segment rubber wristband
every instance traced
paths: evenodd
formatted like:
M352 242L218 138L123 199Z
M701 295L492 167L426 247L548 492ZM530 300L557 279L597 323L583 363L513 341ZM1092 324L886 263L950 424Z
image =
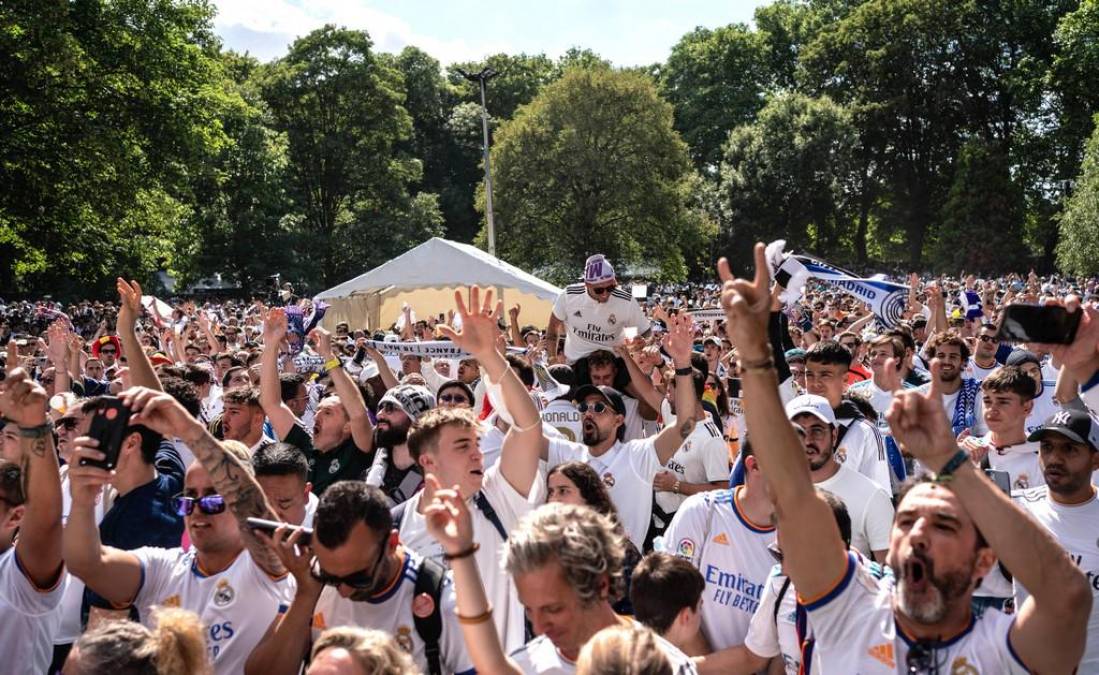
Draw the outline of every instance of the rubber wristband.
M740 369L745 372L767 372L775 370L775 362L773 356L769 355L764 359L753 361L740 360L739 365Z
M680 368L675 368L675 376L689 376L693 375L694 368L691 366Z
M444 553L443 557L445 561L453 561L469 557L475 554L479 549L479 543L475 542L468 548L456 554L450 554Z
M489 621L492 617L493 610L491 604L489 604L487 609L481 614L475 616L469 617L464 616L458 613L457 608L455 610L455 614L461 624L470 625L477 625Z
M941 484L951 482L957 469L970 460L968 453L963 450L958 450L934 477L934 481Z
M33 427L19 427L20 437L34 439L43 438L51 434L54 430L54 426L52 422L48 421L46 423Z
M332 358L324 363L324 371L330 371L342 366L342 361L338 358Z

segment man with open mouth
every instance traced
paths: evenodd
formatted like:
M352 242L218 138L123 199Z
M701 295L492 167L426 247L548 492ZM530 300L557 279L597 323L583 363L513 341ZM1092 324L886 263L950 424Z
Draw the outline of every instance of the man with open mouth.
M771 495L783 539L784 565L815 634L822 672L875 674L894 673L1069 673L1077 667L1084 652L1093 594L1084 575L1048 532L1014 505L959 448L942 404L942 362L932 361L932 383L928 390L898 393L888 413L889 424L900 446L933 473L906 484L900 493L886 561L895 574L877 579L844 547L830 507L814 492L801 440L789 425L774 423L784 414L767 334L771 288L763 243L755 245L756 279L733 279L726 260L719 262L728 332L741 360L747 427ZM992 609L976 615L971 606L972 594L998 558L1031 594L1013 617Z

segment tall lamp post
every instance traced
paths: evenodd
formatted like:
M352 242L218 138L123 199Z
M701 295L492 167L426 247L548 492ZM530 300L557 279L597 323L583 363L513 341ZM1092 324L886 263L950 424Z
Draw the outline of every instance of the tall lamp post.
M479 83L482 106L483 148L483 159L485 171L485 185L488 247L488 251L491 256L496 256L492 184L489 151L489 137L488 116L486 102L486 85L488 81L500 73L486 66L479 73L468 73L460 69L456 69L463 77L470 81Z

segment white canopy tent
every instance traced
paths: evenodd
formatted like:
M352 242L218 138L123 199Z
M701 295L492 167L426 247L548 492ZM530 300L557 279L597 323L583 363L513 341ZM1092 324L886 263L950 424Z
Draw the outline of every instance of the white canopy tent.
M560 289L472 246L435 237L392 260L361 275L318 294L314 298L331 303L322 324L331 330L337 322L347 321L354 330L365 327L371 330L386 329L400 317L403 304L407 302L420 320L454 309L453 293L456 289L474 285L494 288L505 303L505 310L517 303L521 306L520 323L544 326Z

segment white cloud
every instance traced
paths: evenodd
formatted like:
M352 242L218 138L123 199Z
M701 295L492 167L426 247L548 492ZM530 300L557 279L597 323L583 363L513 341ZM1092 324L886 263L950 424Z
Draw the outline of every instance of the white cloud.
M378 51L397 52L409 45L417 46L441 61L444 65L458 61L477 60L496 52L516 51L506 41L478 38L474 44L462 39L439 39L418 33L404 20L370 6L361 0L218 0L215 29L224 37L248 33L251 50L256 51L254 45L266 41L256 39L256 34L269 36L270 40L259 50L274 52L255 54L262 58L278 57L285 53L290 41L328 23L355 29L367 29ZM227 39L227 46L233 49L232 39ZM276 48L278 43L285 43L281 49Z

